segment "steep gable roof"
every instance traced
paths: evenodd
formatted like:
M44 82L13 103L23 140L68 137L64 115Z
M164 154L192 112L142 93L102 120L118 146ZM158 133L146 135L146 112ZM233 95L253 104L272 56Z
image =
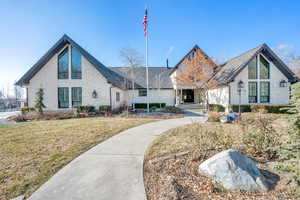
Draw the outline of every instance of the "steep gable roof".
M100 72L107 80L107 82L113 84L113 85L118 87L123 88L124 77L123 77L111 70L105 66L94 57L75 42L68 36L65 34L62 38L57 41L46 53L46 54L39 59L37 63L32 66L21 78L21 79L17 81L16 85L21 85L28 84L32 77L60 50L67 44L69 44L74 47Z
M269 60L273 62L276 67L287 77L290 82L294 82L297 81L295 75L289 68L266 44L262 44L236 57L235 57L221 65L221 70L213 77L221 84L225 84L230 82L234 80L234 79L247 65L254 57L260 53L261 53L266 56Z
M212 61L211 58L197 45L196 45L188 52L187 53L179 62L178 62L170 73L170 75L175 71L177 70L180 65L181 64L182 64L184 60L188 58L188 57L193 51L197 51L197 50L201 52L201 54L202 54L213 62L211 63L214 63L213 59ZM215 65L217 66L216 63Z
M173 85L171 79L169 75L172 70L172 68L162 67L148 67L149 75L149 88L158 88L159 84L161 89L172 89ZM135 84L135 88L146 88L146 68L144 67L134 67L133 70L133 77ZM114 71L120 75L125 77L128 81L132 79L131 74L131 69L133 68L127 67L110 67L110 69ZM127 84L127 88L131 88L131 83ZM157 77L160 76L160 78Z

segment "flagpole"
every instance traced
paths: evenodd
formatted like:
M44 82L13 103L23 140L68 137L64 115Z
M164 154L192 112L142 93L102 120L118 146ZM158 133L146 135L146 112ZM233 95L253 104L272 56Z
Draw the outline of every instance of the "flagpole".
M147 29L145 41L146 45L145 43L146 49L146 79L147 95L147 110L148 114L150 112L149 103L149 81L148 74L149 76L148 67L148 32L149 34L148 27L148 22L147 24ZM147 10L147 7L146 8Z

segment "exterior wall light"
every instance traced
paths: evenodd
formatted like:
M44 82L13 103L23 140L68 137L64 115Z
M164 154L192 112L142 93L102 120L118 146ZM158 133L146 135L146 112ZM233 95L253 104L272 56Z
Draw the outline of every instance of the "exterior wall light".
M244 88L244 82L241 80L239 81L237 86L238 86L239 101L239 117L241 114L241 98L242 88Z
M239 89L244 88L244 83L241 79L238 83L238 87Z
M283 80L281 80L280 83L280 85L278 86L283 87L287 87L287 81Z
M99 97L98 96L97 92L96 91L95 89L92 93L92 97L95 98Z

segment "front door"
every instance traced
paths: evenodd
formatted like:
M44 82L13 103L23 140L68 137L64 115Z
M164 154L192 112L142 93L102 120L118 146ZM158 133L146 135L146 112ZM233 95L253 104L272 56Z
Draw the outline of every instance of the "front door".
M187 103L194 103L194 90L192 89L183 89L182 92L182 102Z

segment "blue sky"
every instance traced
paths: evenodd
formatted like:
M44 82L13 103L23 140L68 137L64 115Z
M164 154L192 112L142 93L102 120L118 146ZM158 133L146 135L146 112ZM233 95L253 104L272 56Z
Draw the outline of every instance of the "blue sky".
M175 65L180 59L193 45L198 44L208 55L222 60L230 58L239 54L262 43L266 43L273 49L279 48L299 55L300 45L300 1L267 0L263 1L254 0L248 1L188 0L184 1L174 0L131 0L125 1L117 0L113 1L79 0L28 0L24 1L18 0L0 0L0 7L0 89L7 84L11 84L21 76L65 33L87 50L104 64L108 66L118 66L122 64L119 54L120 49L127 47L135 48L144 55L144 43L142 19L145 5L149 6L149 66L164 66L166 58L169 51L170 65Z

